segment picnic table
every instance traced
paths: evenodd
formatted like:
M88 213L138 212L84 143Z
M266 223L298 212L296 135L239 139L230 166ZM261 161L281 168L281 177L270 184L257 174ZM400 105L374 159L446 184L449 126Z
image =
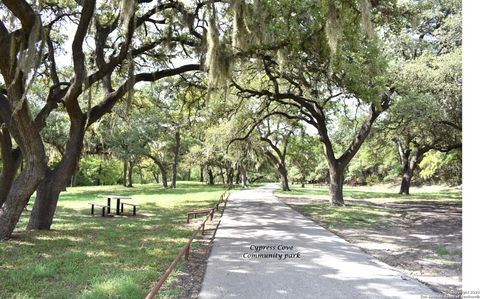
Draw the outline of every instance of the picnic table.
M111 201L112 199L116 199L117 200L116 205L116 215L120 215L120 210L121 212L120 205L120 200L123 199L132 199L132 198L128 196L113 195L109 194L111 195L100 195L97 197L107 198L107 213L110 213L111 211Z

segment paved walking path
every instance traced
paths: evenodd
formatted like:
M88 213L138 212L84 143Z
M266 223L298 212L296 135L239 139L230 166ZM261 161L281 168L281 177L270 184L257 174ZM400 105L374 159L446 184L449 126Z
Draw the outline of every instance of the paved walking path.
M433 291L415 280L405 278L391 267L374 259L349 243L324 229L277 200L272 194L276 184L270 184L265 187L233 193L230 198L215 239L199 298L319 298L419 298L423 295L431 298L436 295Z

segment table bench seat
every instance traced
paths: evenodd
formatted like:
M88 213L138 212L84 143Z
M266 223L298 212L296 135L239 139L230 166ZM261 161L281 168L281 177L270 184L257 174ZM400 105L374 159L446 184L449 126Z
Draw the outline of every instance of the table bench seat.
M121 202L121 206L120 213L123 213L124 209L124 205L132 206L133 208L133 215L137 215L136 214L137 207L141 206L135 203L125 202Z
M102 216L105 217L105 213L106 209L108 206L109 205L106 205L98 203L87 203L91 205L91 215L94 215L94 208L95 206L103 208L102 209Z

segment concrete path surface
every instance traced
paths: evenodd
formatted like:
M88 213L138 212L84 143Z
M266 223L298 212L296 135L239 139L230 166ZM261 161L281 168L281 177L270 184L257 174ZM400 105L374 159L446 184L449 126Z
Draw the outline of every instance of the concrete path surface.
M277 184L269 184L265 187L235 193L231 195L216 235L199 298L336 298L431 298L440 296L430 289L415 280L404 277L391 267L374 259L356 247L319 226L276 199L272 192L277 188Z

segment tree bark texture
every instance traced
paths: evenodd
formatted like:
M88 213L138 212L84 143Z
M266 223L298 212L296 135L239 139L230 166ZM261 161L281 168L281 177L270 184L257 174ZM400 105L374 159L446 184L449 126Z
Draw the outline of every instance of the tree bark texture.
M167 189L168 187L168 182L167 171L166 166L162 163L157 164L159 167L162 181L162 185L163 189Z
M0 133L0 142L2 162L2 170L0 174L0 208L6 200L8 193L10 190L18 170L20 166L21 158L21 153L19 149L13 149L12 144L10 133L9 133L7 128L5 126Z
M127 178L128 166L128 162L126 158L124 158L123 161L123 186L126 187L127 187Z
M329 184L330 200L330 204L336 206L344 206L343 190L344 178L344 169L342 169L338 166L333 165L329 165L329 176L330 180Z
M208 185L214 185L215 183L215 177L211 168L209 167L207 168L208 180Z
M241 181L241 187L243 188L247 188L249 183L248 180L246 168L242 166L240 169Z
M174 155L174 159L172 169L172 179L171 186L172 188L176 188L177 176L177 170L179 161L180 145L180 132L177 130L175 133L175 142Z
M127 186L128 188L132 188L133 186L133 171L134 165L133 161L130 160L128 163L128 172L127 181L128 179Z
M11 117L12 121L8 122L7 127L19 146L20 150L25 161L25 166L18 176L16 176L8 192L3 204L0 208L0 240L9 239L23 211L31 196L44 176L47 165L46 155L40 135L37 130L31 130L34 126L28 106L24 103L20 109ZM8 97L21 98L21 94L11 92ZM5 120L5 112L4 107L0 107L0 113Z
M411 191L409 191L414 172L423 158L424 154L428 151L428 147L422 148L414 144L411 145L411 140L409 140L404 144L397 138L395 141L397 145L399 155L402 166L402 177L399 194L409 195Z

